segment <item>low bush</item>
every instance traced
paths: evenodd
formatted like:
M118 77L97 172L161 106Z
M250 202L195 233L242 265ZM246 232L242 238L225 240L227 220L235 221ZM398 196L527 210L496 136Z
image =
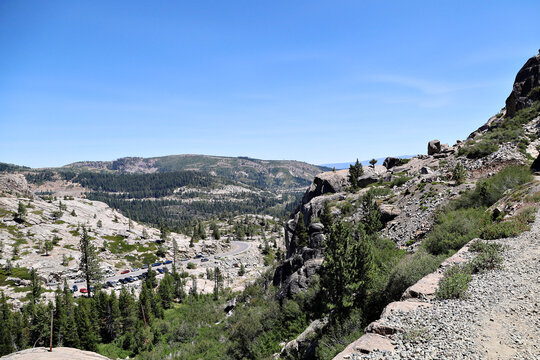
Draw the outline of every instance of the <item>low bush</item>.
M482 241L476 241L471 245L470 249L479 253L469 264L469 269L471 273L475 273L487 271L495 269L502 267L503 260L500 254L503 248L500 244L492 242Z
M439 287L436 293L436 297L440 299L454 299L465 298L469 284L471 280L471 275L469 267L465 265L456 265L449 268L445 273L443 279L439 283Z
M429 252L436 255L447 253L452 250L458 250L469 241L479 236L484 224L490 220L489 215L484 208L468 208L441 212L437 216L434 227L423 242L422 246Z
M445 255L437 256L427 253L425 250L421 249L416 253L402 258L392 270L387 283L385 291L388 301L394 301L399 299L404 291L410 286L414 284L424 276L436 270L444 259Z
M531 229L527 224L516 220L507 220L509 221L498 222L490 224L485 225L481 231L480 236L482 239L489 240L504 238L513 237L518 235L524 231Z
M411 177L404 176L400 176L398 177L397 177L390 182L388 184L389 187L392 188L396 186L398 187L404 185L407 181L411 179Z
M472 191L465 192L460 198L449 204L449 208L454 209L476 207L488 207L494 204L503 197L506 191L510 189L514 189L523 184L532 181L533 177L529 168L525 166L508 166L495 175L477 183L476 188Z
M489 155L497 151L499 147L496 142L487 140L481 140L481 141L473 143L470 145L460 148L458 152L458 156L464 156L470 159L476 159L484 157Z

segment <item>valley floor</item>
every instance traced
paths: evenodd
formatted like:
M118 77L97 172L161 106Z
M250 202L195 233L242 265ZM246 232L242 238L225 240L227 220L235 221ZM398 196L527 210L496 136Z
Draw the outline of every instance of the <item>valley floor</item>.
M433 306L408 313L396 313L388 318L388 323L404 330L393 336L394 351L390 353L374 352L368 355L352 355L352 359L540 359L540 300L540 211L531 229L514 238L496 240L507 247L503 250L504 264L503 269L475 275L470 285L468 298L463 300L432 300Z

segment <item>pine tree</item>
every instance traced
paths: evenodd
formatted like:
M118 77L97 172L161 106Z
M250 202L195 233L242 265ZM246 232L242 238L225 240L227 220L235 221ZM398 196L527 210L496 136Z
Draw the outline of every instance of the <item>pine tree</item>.
M133 332L135 328L137 321L136 313L138 315L138 309L137 311L135 300L125 287L122 287L119 296L118 301L118 305L120 312L120 316L119 316L121 332L123 334L128 334Z
M372 167L374 168L374 167L377 162L377 160L373 158L369 161L369 162Z
M30 296L33 304L35 305L38 301L41 295L44 291L44 290L41 285L41 282L38 276L37 272L33 267L30 272L31 289L31 293Z
M153 270L151 266L150 265L147 272L147 276L144 282L147 283L147 284L150 289L154 289L157 285L156 271Z
M217 240L219 240L221 238L221 234L219 229L216 224L216 226L213 228L212 233L212 237Z
M304 218L302 212L300 212L298 220L296 226L295 231L297 248L301 248L307 246L309 238L309 236L304 222Z
M80 347L80 343L77 328L77 324L76 319L74 302L73 297L68 287L67 282L64 282L64 286L62 300L63 307L65 308L65 312L66 316L65 321L61 323L61 328L63 332L62 338L64 346L77 348ZM58 318L62 321L64 319Z
M91 287L94 282L100 281L103 277L99 264L99 259L97 251L89 236L85 227L83 225L82 232L79 247L81 254L80 263L79 267L83 274L85 278L88 291L88 296L91 297Z
M2 293L0 300L0 324L1 322L0 331L0 356L2 356L14 352L14 342L12 337L13 323L12 313L10 308L7 302L6 296Z
M350 226L338 221L332 227L329 235L321 275L322 286L327 302L327 306L331 309L336 309L335 314L338 318L346 315L350 309L356 306L361 306L365 300L366 290L370 283L371 271L373 264L371 238L365 234L362 225L352 235Z
M324 225L326 234L328 232L333 224L334 220L334 218L328 201L327 200L324 204L323 210L321 215L320 218L321 223Z
M222 290L223 286L223 281L224 281L222 273L219 267L215 267L214 272L214 287L213 296L216 301L219 297L220 291Z
M361 201L362 217L362 222L364 226L365 232L369 235L375 234L377 232L382 228L381 215L380 209L371 191L369 191L362 197Z
M198 227L198 234L201 239L205 240L207 236L206 233L204 225L202 222L199 222Z
M78 334L80 341L80 347L85 350L93 351L97 351L97 345L99 341L99 337L93 324L91 304L90 301L80 301L77 307L75 307L75 316L77 320L77 324Z
M53 250L53 242L48 240L46 240L44 245L45 253L46 256L49 256L49 252Z
M20 222L24 222L26 218L27 212L26 206L20 201L19 201L18 205L18 209L16 214L15 215L15 219Z
M162 280L159 285L158 290L159 297L161 301L162 305L164 309L168 309L172 307L172 303L174 299L173 276L169 274L165 274L164 278Z
M350 165L349 169L349 173L348 177L350 185L352 190L357 190L359 186L358 185L358 178L364 174L363 168L361 163L360 163L357 158L355 165Z

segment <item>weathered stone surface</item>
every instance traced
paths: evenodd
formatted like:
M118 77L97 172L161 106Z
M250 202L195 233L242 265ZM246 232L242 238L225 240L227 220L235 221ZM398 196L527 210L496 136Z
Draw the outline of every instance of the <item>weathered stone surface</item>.
M536 158L531 166L531 169L534 171L540 171L540 153L537 158Z
M428 155L433 155L440 152L441 150L441 144L439 140L433 140L428 143Z
M364 175L358 178L358 186L365 187L371 184L376 182L388 172L387 168L383 166L379 165L375 165L374 167L368 166L364 167Z
M55 347L51 353L49 349L44 347L38 347L17 352L1 357L0 359L13 360L47 360L51 359L58 360L71 360L75 359L84 360L108 360L109 358L90 351L85 351L73 348L63 347Z
M399 158L391 157L387 157L384 161L382 165L388 169L394 168L393 167L401 165L403 162L403 160Z
M394 334L399 331L402 331L402 329L398 327L393 326L389 324L387 324L382 320L376 320L369 324L365 329L365 333L372 333L381 335L385 336Z
M277 278L278 272L277 268L274 277L274 284L281 285L280 289L277 296L280 299L288 298L300 292L307 290L310 278L316 273L322 264L323 260L322 258L315 258L304 261L303 266L298 268L298 270L288 276L284 276L291 268L285 269L285 272L281 272L281 278ZM301 256L295 256L296 260ZM276 281L281 280L280 283Z
M438 283L443 278L443 274L436 272L427 275L420 280L415 284L409 287L403 294L401 299L405 300L409 298L428 298L433 297L438 287Z
M352 354L361 352L362 353L368 353L375 350L390 351L394 350L394 346L392 345L391 340L381 335L368 333L369 334L365 334L356 341L352 343L343 351L332 359L337 360L349 359Z
M308 228L308 230L309 234L322 233L324 230L324 225L321 223L311 223Z
M381 204L380 207L381 217L381 221L384 223L388 222L392 220L401 214L401 210L396 206L391 204Z
M0 174L0 193L7 197L26 196L30 193L28 184L25 178L22 174Z
M381 319L385 318L392 314L392 313L401 312L405 313L410 312L422 307L430 307L433 305L425 302L407 301L397 301L391 303L386 306L381 314Z
M531 57L519 71L514 82L513 89L506 101L506 107L507 115L513 117L515 113L521 109L531 106L534 101L540 100L540 53L538 55Z
M328 323L328 318L324 318L322 319L318 319L314 321L295 339L289 342L285 345L277 358L281 358L282 357L287 359L291 358L295 359L302 358L311 358L315 349L314 345L315 345L314 341L325 328Z
M344 190L348 183L348 169L343 169L345 170L332 171L321 173L316 176L315 177L310 187L303 197L302 202L304 204L308 203L313 198L324 194L331 193L336 193Z

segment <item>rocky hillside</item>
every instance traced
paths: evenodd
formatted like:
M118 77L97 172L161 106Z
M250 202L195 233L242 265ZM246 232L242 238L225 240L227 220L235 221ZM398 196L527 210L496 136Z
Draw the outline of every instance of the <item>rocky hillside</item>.
M504 222L512 219L530 204L534 183L517 186L507 183L500 189L486 180L512 165L530 166L533 160L539 156L540 140L540 53L527 61L518 74L505 108L467 138L452 145L442 144L436 139L427 143L427 154L407 159L387 158L383 164L363 167L363 173L352 181L349 170L330 171L318 174L285 226L287 253L288 258L278 267L274 275L274 285L280 286L279 297L290 298L309 289L313 275L320 274L325 252L327 233L322 225L325 206L329 208L334 218L352 225L365 221L366 209L363 202L368 193L375 199L380 210L379 217L382 225L378 235L393 241L397 247L411 254L427 249L437 255L441 253L437 248L438 235L429 236L435 226L445 220L438 217L441 209L451 202L453 207L474 208L474 198L493 196L494 201L484 201L492 218ZM310 358L319 338L324 338L325 331L335 331L315 323L296 340L283 348L282 355L286 358ZM298 228L309 228L309 240L301 245ZM480 233L491 238L498 236L486 231ZM514 194L497 201L504 194ZM429 245L421 245L429 237ZM301 218L304 222L303 226L298 225ZM460 233L453 237L458 238L464 235ZM537 171L540 166L533 165Z
M193 171L200 171L214 175L221 176L227 179L237 181L267 190L278 189L289 189L308 185L314 175L327 168L298 161L278 160L262 160L245 157L231 157L185 154L187 155L173 155L161 157L148 158L128 157L110 161L77 162L64 166L64 168L75 168L82 169L105 170L122 173L144 173L171 172L188 170Z
M199 223L208 235L190 240L194 237L172 231L163 242L160 230L137 222L124 216L104 203L66 195L36 196L22 174L0 174L0 271L0 290L9 296L9 301L19 307L28 299L29 269L36 269L48 292L43 295L45 299L52 299L53 291L66 280L71 283L82 277L78 267L80 258L79 243L83 226L87 228L99 252L100 266L105 277L116 277L122 270L138 268L145 264L173 258L173 241L177 242L177 259L193 259L198 254L209 256L225 253L230 255L202 263L192 269L186 270L194 276L204 275L207 268L220 267L231 288L239 290L262 273L266 267L264 257L259 249L268 244L266 238L277 247L282 245L282 235L276 219L269 216L244 216ZM232 241L245 239L246 235L238 234L237 228L241 226L248 229L249 243L245 243L245 250L235 253L238 247ZM211 281L208 286L202 278L198 287L201 292L212 292ZM238 269L242 264L246 269L245 274L238 276ZM220 232L218 239L212 229L214 225ZM20 214L22 205L25 214Z

